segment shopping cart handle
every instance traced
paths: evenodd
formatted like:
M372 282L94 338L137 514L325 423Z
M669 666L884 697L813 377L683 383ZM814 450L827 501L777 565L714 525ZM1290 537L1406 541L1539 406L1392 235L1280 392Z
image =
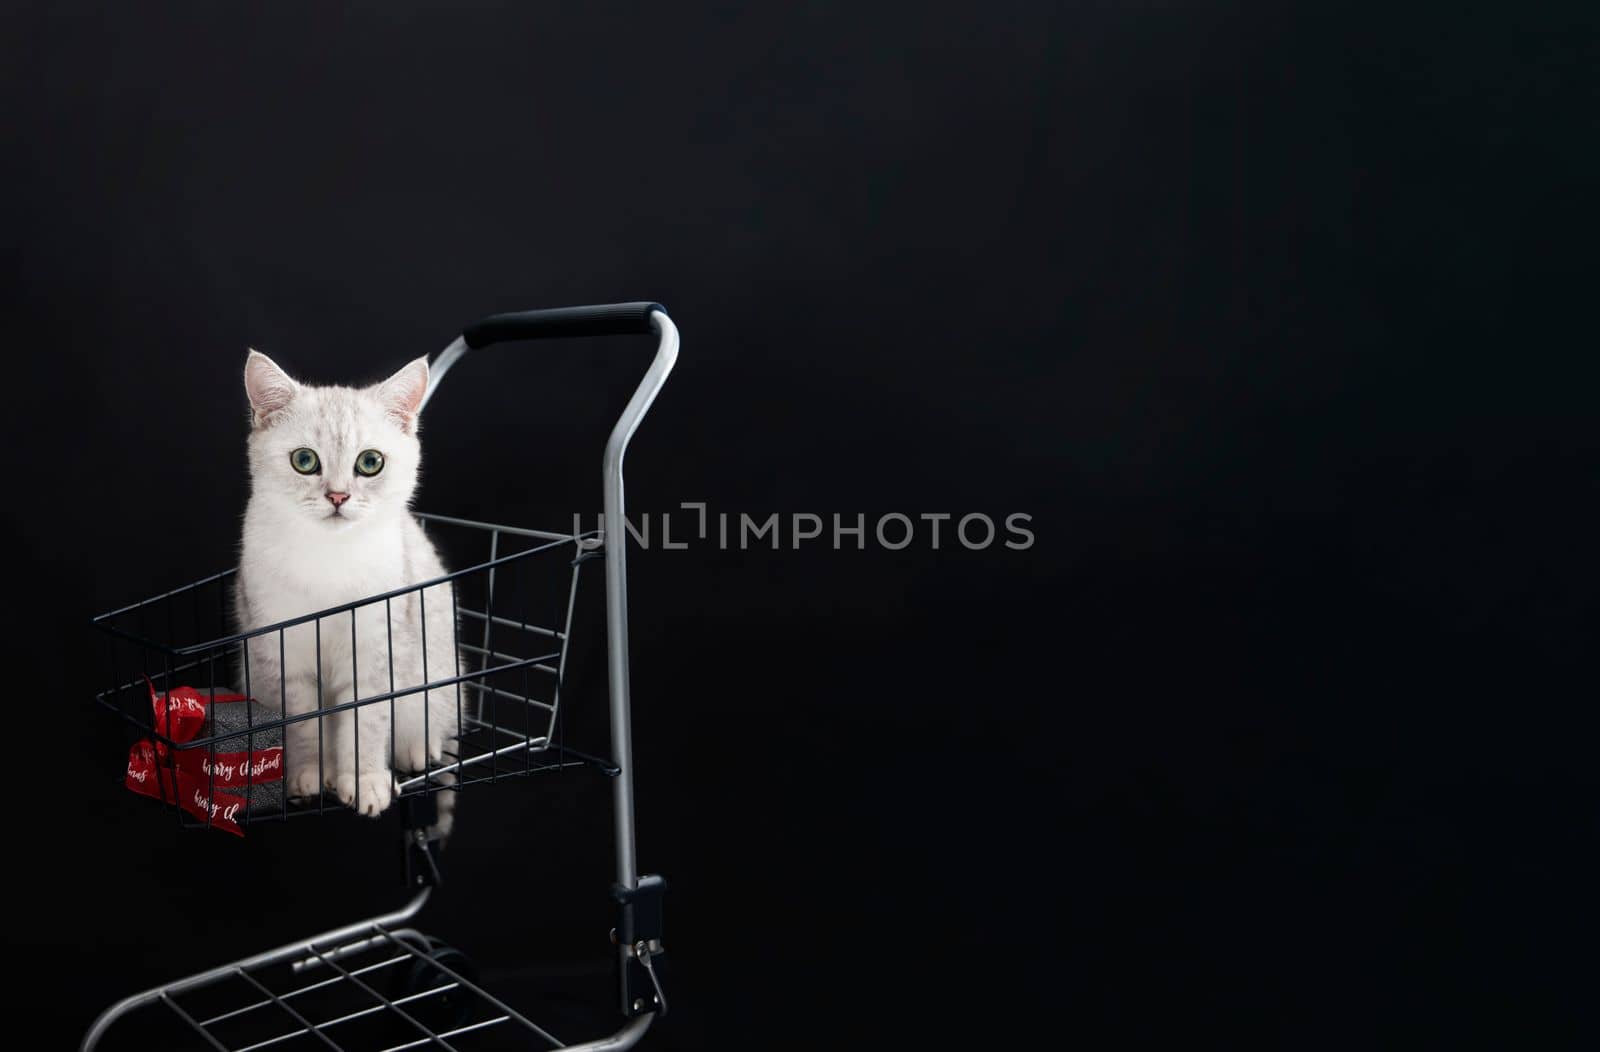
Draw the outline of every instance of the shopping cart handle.
M653 311L666 311L661 305L653 302L631 302L513 312L488 316L466 327L461 335L468 348L477 349L499 342L530 339L633 334L646 334L654 331L650 316Z

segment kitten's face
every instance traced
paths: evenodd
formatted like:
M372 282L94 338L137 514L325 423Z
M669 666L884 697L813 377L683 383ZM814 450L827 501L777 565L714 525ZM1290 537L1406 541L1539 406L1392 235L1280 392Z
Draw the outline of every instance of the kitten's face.
M415 489L421 450L417 435L417 409L427 385L427 360L420 357L380 384L362 389L305 386L293 381L267 357L252 351L245 370L246 389L251 402L253 427L248 443L253 501L265 501L289 521L308 520L330 530L342 530L404 512Z

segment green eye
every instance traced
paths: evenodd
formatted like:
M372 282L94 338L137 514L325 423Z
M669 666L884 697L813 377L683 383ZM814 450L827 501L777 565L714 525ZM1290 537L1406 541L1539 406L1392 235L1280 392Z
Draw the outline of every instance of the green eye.
M302 447L291 452L290 456L291 464L297 472L307 475L317 473L320 469L320 460L316 452L308 448Z
M383 454L378 451L369 449L364 451L358 456L355 466L357 472L364 476L374 476L381 472L385 462Z

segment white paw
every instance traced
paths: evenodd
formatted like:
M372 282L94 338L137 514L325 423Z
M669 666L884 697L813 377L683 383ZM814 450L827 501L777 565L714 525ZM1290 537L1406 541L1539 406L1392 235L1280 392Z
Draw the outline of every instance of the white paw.
M315 766L297 768L290 772L288 784L288 794L291 799L305 799L319 796L322 788L319 782L319 772Z
M441 735L432 738L429 743L429 759L435 763L439 763L443 762L445 745L449 739L445 736Z
M363 773L358 777L348 774L341 774L335 780L335 792L341 801L356 808L363 815L374 817L387 809L394 797L394 781L389 771Z
M395 764L399 769L410 772L424 771L426 764L423 746L419 736L409 736L397 741L395 748Z

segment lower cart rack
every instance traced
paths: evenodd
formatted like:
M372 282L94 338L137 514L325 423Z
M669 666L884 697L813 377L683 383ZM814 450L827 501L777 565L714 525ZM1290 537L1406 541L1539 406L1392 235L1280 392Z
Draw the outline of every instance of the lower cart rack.
M85 1038L85 1048L97 1044L113 1021L140 1008L166 1007L166 1027L201 1039L202 1047L233 1052L311 1048L395 1052L412 1048L475 1049L518 1048L590 1050L626 1048L644 1032L653 1017L641 1014L615 1036L571 1046L482 987L466 957L408 926L430 895L426 888L401 910L324 933L134 995L109 1009ZM134 1047L173 1047L171 1039L152 1041L162 1023L146 1021Z

